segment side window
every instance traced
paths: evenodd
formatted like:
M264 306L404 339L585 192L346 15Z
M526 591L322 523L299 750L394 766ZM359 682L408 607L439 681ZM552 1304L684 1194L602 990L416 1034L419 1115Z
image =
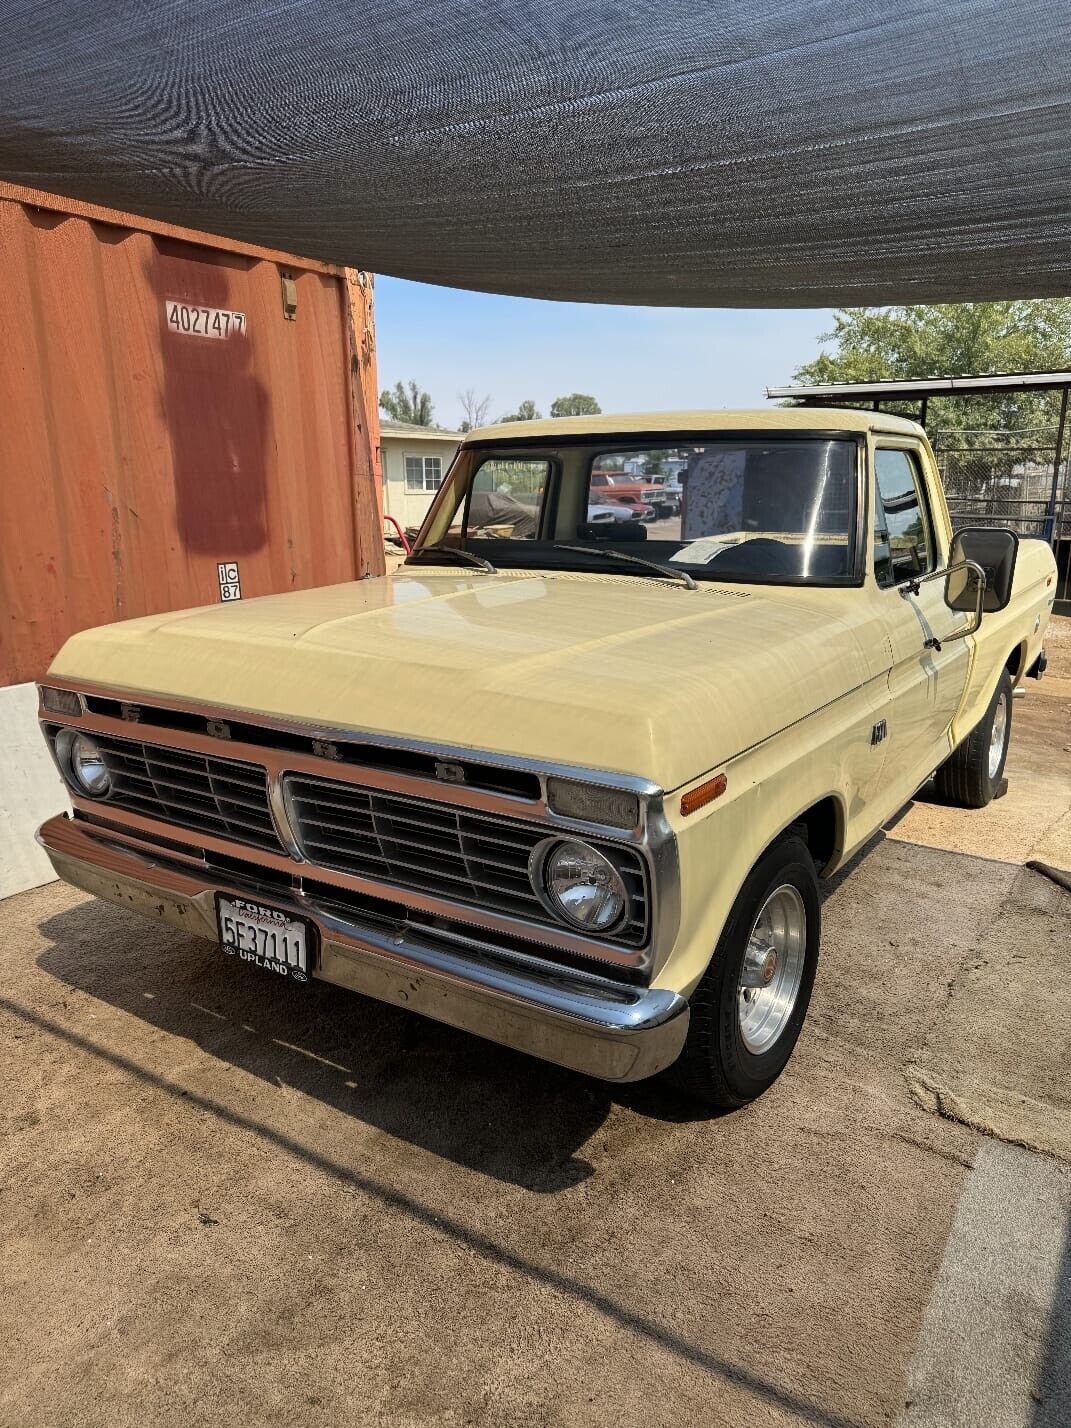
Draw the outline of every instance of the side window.
M875 452L874 562L878 583L883 586L892 586L933 569L934 562L934 543L930 520L917 463L910 453L899 449L879 448Z

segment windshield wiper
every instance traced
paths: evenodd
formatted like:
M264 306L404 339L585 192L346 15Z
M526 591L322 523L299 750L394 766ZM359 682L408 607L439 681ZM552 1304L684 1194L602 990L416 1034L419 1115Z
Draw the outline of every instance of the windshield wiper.
M597 558L608 557L644 568L660 576L676 580L693 590L699 588L693 578L686 572L668 565L620 551L614 548L552 543L550 548L557 551L579 553Z
M455 556L468 563L489 573L497 573L496 567L483 557L463 547L435 544L427 546L419 546L412 550L406 561L408 563L425 554L431 553L436 555Z

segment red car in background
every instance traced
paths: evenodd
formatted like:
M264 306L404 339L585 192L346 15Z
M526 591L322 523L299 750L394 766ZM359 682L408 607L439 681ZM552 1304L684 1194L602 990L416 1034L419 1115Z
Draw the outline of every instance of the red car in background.
M638 518L648 520L673 513L668 503L665 510L660 509L662 505L660 488L649 479L636 477L620 472L610 472L596 469L592 471L590 479L590 495L605 503L627 504L636 511Z
M641 499L638 495L630 493L617 494L611 491L600 492L600 501L604 504L612 504L624 506L633 511L635 518L642 520L654 520L658 514L655 508Z

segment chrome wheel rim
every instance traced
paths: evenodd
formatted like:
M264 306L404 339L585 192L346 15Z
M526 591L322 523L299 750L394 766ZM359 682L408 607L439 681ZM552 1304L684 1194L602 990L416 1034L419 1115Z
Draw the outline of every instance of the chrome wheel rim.
M773 890L764 902L751 929L741 969L737 995L740 1031L745 1047L755 1056L770 1050L781 1036L792 1015L802 983L807 950L807 917L802 897L796 886L785 884Z
M995 779L999 770L1007 737L1008 725L1008 701L1006 692L1002 694L994 713L989 750L988 771L990 780Z

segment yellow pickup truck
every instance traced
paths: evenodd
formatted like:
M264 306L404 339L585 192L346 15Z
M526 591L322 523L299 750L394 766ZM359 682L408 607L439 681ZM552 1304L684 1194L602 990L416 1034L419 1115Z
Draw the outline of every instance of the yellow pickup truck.
M74 805L38 833L60 877L99 896L218 942L225 954L303 989L314 978L348 987L601 1078L628 1081L667 1071L689 1092L721 1107L746 1104L781 1074L801 1030L819 961L820 879L838 870L932 775L943 798L976 809L1000 791L1016 693L1044 668L1043 638L1055 595L1055 562L1046 544L997 530L953 531L926 433L907 419L863 411L785 409L566 419L486 428L467 435L404 569L392 577L129 621L76 635L62 649L40 690L41 725ZM592 473L636 468L679 471L680 513L655 522L588 522Z

